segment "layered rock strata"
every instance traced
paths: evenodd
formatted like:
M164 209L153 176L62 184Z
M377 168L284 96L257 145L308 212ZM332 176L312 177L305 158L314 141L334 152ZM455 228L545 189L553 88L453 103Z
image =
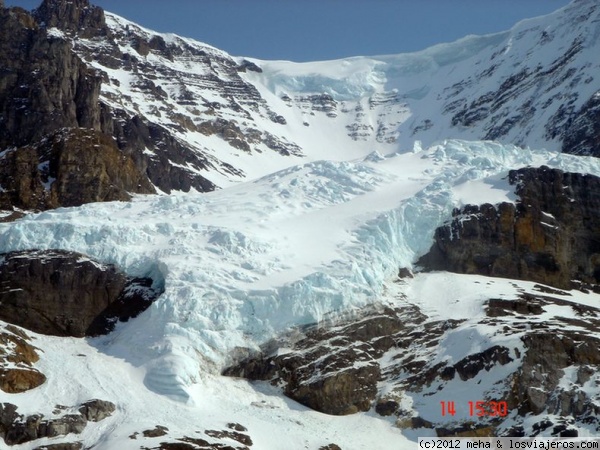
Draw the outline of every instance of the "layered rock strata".
M597 290L600 280L600 178L588 174L568 173L546 167L511 170L508 179L519 199L516 203L469 205L454 211L452 220L436 230L433 245L428 253L418 263L428 269L535 281L565 289L589 286Z

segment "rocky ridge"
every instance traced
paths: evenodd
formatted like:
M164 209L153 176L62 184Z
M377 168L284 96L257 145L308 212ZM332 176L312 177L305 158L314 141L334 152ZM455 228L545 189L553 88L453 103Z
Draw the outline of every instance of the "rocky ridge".
M57 404L51 418L46 418L41 414L25 416L18 413L18 408L10 403L0 403L0 436L8 446L32 442L44 438L52 438L63 437L69 434L80 435L89 423L99 422L111 416L115 410L115 405L111 402L95 399L83 403L78 407L69 407ZM79 442L64 443L38 447L35 448L51 448L80 449L84 446Z
M584 288L597 290L600 282L600 248L598 244L598 231L600 227L600 178L590 175L564 172L546 167L510 171L508 179L519 199L516 204L508 203L477 205L469 205L454 211L452 221L436 230L433 245L428 254L422 257L418 263L429 269L536 281L563 289Z

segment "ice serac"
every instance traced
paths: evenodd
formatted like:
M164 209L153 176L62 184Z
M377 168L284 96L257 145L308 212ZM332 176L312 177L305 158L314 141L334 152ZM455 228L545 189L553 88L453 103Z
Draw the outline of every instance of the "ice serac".
M600 228L600 178L588 174L566 173L560 170L543 167L516 170L509 173L509 181L515 187L519 200L515 203L501 203L497 205L469 205L454 211L452 221L436 230L433 245L429 253L420 259L420 264L432 269L536 281L565 289L578 288L584 286L598 290L600 281L600 250L597 233Z

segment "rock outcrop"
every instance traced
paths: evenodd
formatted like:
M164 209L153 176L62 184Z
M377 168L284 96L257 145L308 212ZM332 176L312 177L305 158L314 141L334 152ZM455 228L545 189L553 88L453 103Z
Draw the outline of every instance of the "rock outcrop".
M96 399L84 402L78 410L81 415L88 421L93 422L97 422L101 421L110 416L115 412L116 406L112 402Z
M9 325L0 328L0 390L11 394L24 392L39 386L46 381L46 376L37 370L33 365L39 360L39 356L35 347L30 343L31 339L27 334L13 326Z
M25 416L17 412L18 408L10 403L0 403L0 438L8 445L16 445L34 441L43 438L49 438L63 436L70 434L81 434L88 424L88 420L84 415L74 412L69 412L72 408L61 406L54 412L55 416L49 417L39 414ZM82 447L79 442L57 444L52 448L75 449ZM108 418L115 409L115 405L110 402L102 401L106 405L111 405L111 412L104 408L108 413L97 421ZM98 399L92 402L99 403ZM37 448L47 448L43 446Z
M78 206L86 203L104 201L127 200L131 198L130 193L155 193L154 189L147 177L140 172L131 158L121 152L112 138L97 131L80 128L72 128L59 130L35 145L7 150L0 159L0 176L3 188L0 192L0 209L10 209L14 207L26 210L42 210L65 206Z
M88 0L43 0L41 4L32 14L40 24L47 28L51 28L55 27L72 34L76 34L83 38L89 38L102 36L106 37L109 33L108 27L106 26L104 14L103 10L99 7L90 4Z
M0 9L0 59L3 63L0 85L0 115L2 122L0 129L0 149L14 146L19 147L34 143L61 128L72 128L81 127L100 130L100 114L99 99L101 80L100 74L89 68L73 51L69 42L58 37L49 36L32 15L19 8Z
M598 91L570 118L569 123L564 132L562 147L562 152L578 155L587 155L600 157L600 91Z
M82 337L104 334L112 330L116 321L120 320L125 321L135 316L147 308L160 293L152 289L152 279L129 278L111 265L103 265L77 253L62 251L24 251L0 255L0 319L42 334Z
M204 433L206 439L202 438L185 436L176 438L170 435L168 427L157 425L153 429L145 430L140 435L144 438L160 438L161 441L158 447L151 447L158 450L193 450L200 449L207 450L211 449L220 450L248 450L253 446L253 442L248 433L247 428L237 423L227 423L227 429L221 430L205 430ZM129 436L130 439L137 440L140 433L136 432Z
M3 63L0 85L0 177L0 209L42 210L62 206L74 206L96 201L128 200L130 193L155 193L142 165L137 165L130 155L123 153L112 138L103 134L101 127L101 115L104 110L100 103L101 74L87 66L74 52L71 43L49 29L57 26L84 34L93 30L104 30L102 34L108 33L101 8L89 6L87 0L70 1L58 0L46 0L33 16L20 8L0 9L0 59Z
M381 314L375 314L361 320L330 329L318 328L306 332L306 336L293 344L293 351L279 353L277 350L270 354L250 358L226 370L223 374L231 376L240 376L254 380L267 380L275 385L284 386L284 393L298 402L318 411L334 415L344 415L370 410L377 395L377 384L381 377L380 365L375 361L396 343L395 335L405 330L404 322L395 312L388 310Z
M504 203L497 205L469 205L453 212L454 220L436 230L432 248L418 263L429 269L535 281L565 289L587 285L594 286L600 283L600 245L597 237L600 226L600 178L590 175L574 173L565 173L559 170L542 167L516 170L509 173L509 183L515 186L519 200L516 204Z

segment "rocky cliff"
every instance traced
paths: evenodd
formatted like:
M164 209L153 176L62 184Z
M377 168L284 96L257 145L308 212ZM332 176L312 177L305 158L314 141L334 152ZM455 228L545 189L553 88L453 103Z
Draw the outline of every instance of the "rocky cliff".
M0 209L40 210L64 206L75 206L94 201L127 200L130 193L153 193L154 189L143 171L130 156L120 151L113 139L101 131L102 106L99 101L101 78L97 71L90 68L74 53L70 42L50 32L48 26L58 21L67 28L102 29L103 14L101 9L86 6L81 2L47 1L32 15L19 8L0 9L0 58L3 62L0 83L0 150L0 205Z
M113 266L100 264L80 254L62 251L24 251L0 255L0 301L2 305L0 312L0 320L23 327L42 334L83 337L104 334L112 330L117 320L125 321L145 310L160 293L152 288L152 279L129 278Z
M433 245L428 254L422 257L419 263L428 269L453 271L458 273L477 274L535 281L566 289L588 285L597 290L600 282L600 242L597 237L600 226L600 178L591 175L563 172L557 169L542 167L521 169L509 172L508 179L519 199L516 203L503 203L496 205L469 205L454 211L452 221L436 230Z

